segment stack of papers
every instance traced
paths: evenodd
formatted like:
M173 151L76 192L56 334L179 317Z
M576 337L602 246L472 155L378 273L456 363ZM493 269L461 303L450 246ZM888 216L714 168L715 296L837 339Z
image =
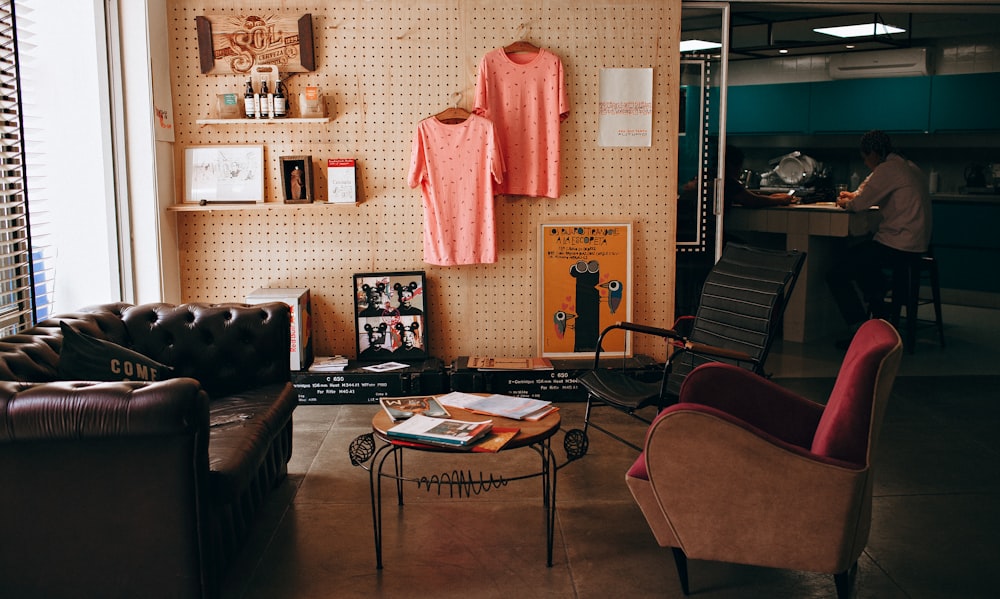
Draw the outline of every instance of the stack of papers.
M339 356L316 357L314 361L308 368L308 372L339 372L344 370L348 364L348 358L338 355Z
M496 394L488 396L482 396L459 392L452 392L438 398L439 403L446 406L454 406L478 413L503 417L518 420L539 420L557 409L551 402L537 399Z
M538 357L532 358L498 358L479 356L472 356L468 358L468 368L482 370L553 370L553 366L550 360Z
M450 419L434 418L420 414L415 414L408 419L386 431L387 435L391 438L449 447L462 447L470 445L489 433L492 428L492 421L488 420L480 422L469 422Z

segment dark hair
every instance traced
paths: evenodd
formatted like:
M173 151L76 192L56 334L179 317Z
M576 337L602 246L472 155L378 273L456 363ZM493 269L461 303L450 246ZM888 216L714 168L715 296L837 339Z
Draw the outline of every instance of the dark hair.
M878 130L871 130L863 135L860 142L860 150L862 154L874 153L881 159L885 158L894 151L890 138L884 131Z

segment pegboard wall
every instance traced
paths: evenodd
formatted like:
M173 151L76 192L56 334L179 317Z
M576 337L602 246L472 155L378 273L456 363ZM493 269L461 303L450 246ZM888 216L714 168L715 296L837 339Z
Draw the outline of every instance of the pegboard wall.
M175 188L182 194L184 147L209 144L265 144L266 201L281 203L279 156L311 155L315 199L325 202L327 158L358 158L359 206L293 205L270 209L177 212L182 301L239 301L259 287L309 287L312 293L314 345L319 355L355 353L352 277L353 273L425 270L431 354L448 362L459 355L531 356L537 354L537 229L541 223L597 221L633 223L633 321L669 327L673 320L676 187L680 0L493 0L414 0L250 1L174 0L168 4L175 139ZM473 107L477 63L486 52L523 38L558 55L563 62L571 114L562 124L562 196L558 199L497 196L498 262L490 265L441 267L423 263L421 195L406 184L412 138L417 122L450 106ZM305 85L319 85L333 119L324 125L299 123L198 125L196 119L211 118L216 94L243 91L244 78L238 75L202 75L199 69L196 17L211 14L312 14L317 70L292 76L287 85L293 96ZM653 142L651 148L602 148L597 145L599 75L601 67L654 68ZM634 351L663 359L663 344L637 338Z

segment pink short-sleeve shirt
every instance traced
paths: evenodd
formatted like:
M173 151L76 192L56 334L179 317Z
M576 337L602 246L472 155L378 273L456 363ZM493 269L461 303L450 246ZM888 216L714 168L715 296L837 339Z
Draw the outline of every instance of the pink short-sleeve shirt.
M497 193L503 194L558 198L560 194L560 123L569 113L562 63L558 56L542 48L536 54L526 53L507 54L502 47L485 54L480 63L477 77L475 111L493 121L496 126L507 170Z
M494 210L495 187L503 180L504 164L494 125L486 118L473 114L462 123L446 124L433 117L422 120L418 125L413 140L408 179L409 187L421 187L424 211L424 261L438 265L457 265L497 262L497 252Z

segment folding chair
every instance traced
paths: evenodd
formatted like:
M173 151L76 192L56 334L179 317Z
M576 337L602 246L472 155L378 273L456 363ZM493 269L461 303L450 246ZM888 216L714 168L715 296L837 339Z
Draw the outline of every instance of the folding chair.
M584 434L591 426L638 450L640 446L592 421L592 408L609 405L648 424L651 420L637 412L653 405L659 410L675 402L686 375L702 363L725 362L764 375L764 363L781 323L783 313L806 257L805 252L762 249L730 242L706 279L696 316L679 318L672 330L626 322L619 322L604 329L599 336L593 369L580 376L579 381L588 392ZM626 371L622 368L599 367L605 335L617 329L664 338L669 356L658 380L641 380Z

